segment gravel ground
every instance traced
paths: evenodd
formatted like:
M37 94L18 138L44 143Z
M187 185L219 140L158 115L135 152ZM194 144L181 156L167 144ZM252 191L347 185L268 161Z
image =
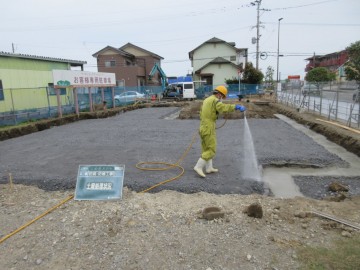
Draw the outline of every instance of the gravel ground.
M24 229L0 243L0 269L202 269L206 270L229 269L300 269L298 249L310 246L331 247L336 240L351 238L360 235L356 230L342 224L306 214L310 211L316 210L360 225L360 220L358 188L358 177L296 176L295 181L309 198L303 197L284 199L260 195L265 190L261 183L243 179L241 169L242 132L244 120L229 120L224 127L218 130L218 154L214 163L221 171L217 174L209 175L206 180L198 178L192 169L200 153L200 141L196 141L182 164L186 171L182 178L143 194L136 192L178 173L170 171L162 172L143 172L133 166L140 161L155 161L176 162L189 144L192 136L198 127L199 120L167 120L166 117L177 111L173 108L152 108L128 112L108 119L87 120L0 142L0 169L1 173L0 196L0 240L74 193L78 164L126 164L125 179L122 201L80 201L70 200ZM287 164L314 167L347 167L346 162L314 142L311 138L280 120L248 119L258 159L263 166ZM313 199L315 189L323 190L330 180L339 180L353 187L351 196L340 202ZM204 208L218 206L225 214L224 218L209 220L203 219L201 213ZM252 203L260 204L263 211L263 218L250 217L243 211ZM15 185L8 184L8 173L12 173Z
M333 192L329 190L330 184L335 182L339 183L348 188L348 193L347 191L348 196L359 196L360 192L359 177L346 177L324 176L293 176L294 180L296 184L300 187L300 191L306 196L315 199L323 199L329 197L335 196L337 192Z
M86 120L53 128L21 137L0 142L0 152L3 153L0 158L1 181L5 184L8 180L8 173L12 173L15 183L35 185L46 190L71 189L75 187L77 171L80 164L125 164L125 176L124 185L136 191L140 191L179 173L178 171L152 172L138 170L134 164L147 161L176 163L190 143L193 135L197 132L199 120L167 120L166 117L177 112L178 108L148 108L129 112L105 119ZM203 191L218 194L250 194L254 193L263 194L264 188L261 182L251 181L242 177L242 149L248 146L243 145L243 135L244 120L228 120L225 126L217 130L218 142L218 152L213 165L219 169L221 173L208 175L206 181L199 178L192 169L200 154L200 140L196 140L182 164L185 169L185 173L180 180L171 182L152 191L157 192L165 189L191 193ZM338 165L345 166L346 162L316 143L303 133L293 128L289 124L277 119L248 119L257 155L260 165L267 166L273 164L294 164L318 167Z

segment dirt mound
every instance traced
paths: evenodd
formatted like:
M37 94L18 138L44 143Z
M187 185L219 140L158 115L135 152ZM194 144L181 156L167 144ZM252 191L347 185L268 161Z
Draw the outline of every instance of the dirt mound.
M250 102L244 101L240 102L232 100L233 101L224 101L224 103L233 104L241 104L247 108L246 113L246 117L249 118L264 119L268 119L275 118L274 114L278 113L275 108L270 106L268 101L254 100L247 100ZM197 101L189 104L189 106L183 107L178 118L183 119L199 119L199 114L202 103L202 101ZM221 115L224 119L240 119L244 118L244 113L236 111L237 112L226 114Z

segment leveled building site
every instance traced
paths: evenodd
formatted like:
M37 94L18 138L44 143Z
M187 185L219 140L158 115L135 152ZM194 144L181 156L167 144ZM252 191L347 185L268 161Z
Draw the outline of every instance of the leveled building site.
M163 171L147 171L136 169L136 164L143 162L162 162L176 164L188 148L186 155L180 162L185 171L180 178L157 187L149 191L154 193L164 190L173 190L186 193L205 192L219 194L261 194L284 197L303 196L320 199L332 195L327 186L336 180L349 188L349 195L360 195L360 174L359 170L360 142L360 134L319 120L312 114L302 113L276 103L265 101L247 100L242 103L248 108L246 114L239 112L220 116L217 122L217 154L214 160L214 167L219 168L219 173L210 174L204 179L198 177L193 168L200 153L200 141L198 135L200 101L139 104L120 109L101 112L82 114L80 122L76 117L69 116L59 119L30 124L21 128L17 127L2 133L0 145L1 155L0 159L1 183L7 183L10 172L15 183L37 186L45 190L75 189L78 166L84 164L114 164L125 165L124 185L137 193L182 173L178 167ZM256 181L244 175L244 149L248 149L243 134L245 120L249 126L262 180Z

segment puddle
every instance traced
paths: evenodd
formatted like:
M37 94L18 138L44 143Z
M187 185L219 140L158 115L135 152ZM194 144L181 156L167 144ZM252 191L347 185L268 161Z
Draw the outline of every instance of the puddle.
M288 198L293 198L297 196L305 196L300 192L300 188L294 182L293 176L329 176L352 177L360 177L360 158L357 156L347 151L340 146L327 140L325 137L299 124L286 116L277 114L276 117L286 122L296 129L301 131L311 138L317 143L321 145L330 152L338 156L345 161L349 163L349 168L339 167L313 168L290 168L268 167L263 169L263 180L270 189L275 197Z

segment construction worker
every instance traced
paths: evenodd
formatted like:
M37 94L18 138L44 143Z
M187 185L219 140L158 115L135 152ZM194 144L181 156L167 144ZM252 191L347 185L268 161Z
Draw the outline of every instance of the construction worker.
M236 110L243 112L247 109L244 106L232 104L225 104L220 101L226 98L228 90L225 86L217 86L214 91L212 95L204 100L202 106L200 113L200 125L199 132L201 139L201 156L193 169L202 177L206 177L203 171L204 167L206 173L213 173L218 172L218 169L213 168L212 160L216 153L216 121L219 113L224 113L233 112Z

